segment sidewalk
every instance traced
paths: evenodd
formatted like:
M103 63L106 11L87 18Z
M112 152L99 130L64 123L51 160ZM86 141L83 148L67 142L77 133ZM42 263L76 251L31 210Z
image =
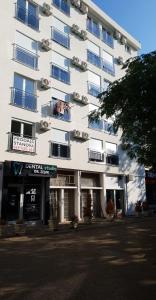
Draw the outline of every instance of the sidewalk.
M40 236L44 236L57 234L61 234L70 233L76 231L95 229L100 227L107 226L114 226L122 224L133 223L143 222L147 219L153 219L153 217L156 221L156 216L139 217L131 216L132 217L127 216L121 219L115 219L111 221L110 220L104 219L94 220L92 223L88 224L83 223L79 223L78 228L75 230L71 228L71 224L70 223L66 224L58 224L58 225L57 229L49 228L49 226L47 225L31 225L33 226L23 224L7 225L0 225L0 239L9 238L7 237L26 236L36 236L36 237Z

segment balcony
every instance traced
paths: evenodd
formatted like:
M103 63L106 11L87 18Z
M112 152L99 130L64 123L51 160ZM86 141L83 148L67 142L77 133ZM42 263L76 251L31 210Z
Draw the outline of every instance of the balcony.
M94 65L98 67L99 68L101 68L101 58L97 55L89 50L87 50L87 58L88 62L89 62Z
M20 152L26 152L31 154L35 154L36 152L36 139L34 138L25 136L12 133L9 133L9 150Z
M104 162L104 154L100 152L98 152L94 150L89 150L89 161L98 162Z
M37 8L36 11L36 15L31 12L23 7L21 6L23 5L17 5L16 3L16 18L25 24L33 29L38 30L39 30L39 17L37 15Z
M52 36L52 40L63 46L64 46L64 47L69 49L70 47L70 41L69 34L67 34L59 30L54 27L52 27L52 31L51 32Z
M15 60L31 68L36 70L38 67L38 55L18 45L14 44L14 60Z
M115 76L115 72L114 63L112 64L107 61L108 60L102 59L102 69L109 74L113 76Z
M55 64L52 64L52 71L51 76L54 78L67 84L70 84L70 72L66 70Z
M93 84L95 83L89 82L88 83L88 93L93 96L96 97L100 94L101 90L101 87L97 85Z
M33 111L36 111L37 107L37 96L35 95L13 87L12 89L11 98L11 102L12 104L17 106L23 108Z
M119 165L119 159L118 155L115 155L107 154L106 159L106 164L117 165L115 166Z
M71 110L69 105L68 102L65 102L61 100L57 99L53 99L51 102L51 110L52 114L51 112L52 117L54 117L61 120L66 121L70 121L71 119L71 114L70 110Z
M61 11L67 15L70 15L70 6L67 1L61 0L53 0L53 5L55 6Z

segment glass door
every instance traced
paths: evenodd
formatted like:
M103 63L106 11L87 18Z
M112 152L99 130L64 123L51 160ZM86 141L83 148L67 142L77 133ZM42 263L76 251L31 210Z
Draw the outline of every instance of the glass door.
M6 217L8 221L13 221L17 220L19 216L20 204L20 191L19 187L8 187L7 199L6 204Z
M41 207L41 195L40 186L36 185L25 185L24 190L24 204L23 211L24 219L28 221L39 220L40 220L41 216L41 211L40 213Z

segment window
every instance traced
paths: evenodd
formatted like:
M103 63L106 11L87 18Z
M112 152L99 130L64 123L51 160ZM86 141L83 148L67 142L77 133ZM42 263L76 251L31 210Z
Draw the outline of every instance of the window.
M54 5L60 10L64 13L68 15L70 14L70 6L68 2L68 0L53 0L53 5Z
M102 162L104 161L103 148L103 142L100 140L94 139L90 139L89 142L89 160L92 161L98 162Z
M14 59L23 64L31 68L36 69L37 69L38 65L37 46L37 42L28 37L17 31L16 34L16 42L14 46Z
M22 108L28 109L34 111L36 111L37 105L37 97L35 93L35 87L36 89L35 83L34 81L23 76L16 74L15 73L14 80L14 86L12 90L12 104L16 105Z
M71 117L69 101L70 97L68 94L62 92L55 89L52 89L52 99L51 106L52 116L58 119L66 121L70 121Z
M107 133L115 135L116 133L116 132L113 126L113 122L112 121L104 120L104 131L108 132Z
M113 56L108 53L107 52L103 50L103 54L102 65L103 70L108 73L114 76L115 74L114 64L114 60Z
M70 151L69 138L69 134L68 132L56 129L53 129L52 132L51 152L51 156L59 158L64 158L69 159L70 157Z
M36 151L36 140L34 136L34 125L30 123L18 121L19 120L12 120L11 125L11 132L9 135L9 150L20 151L24 152L35 153Z
M90 71L88 71L88 93L93 96L96 97L98 96L101 91L101 80L100 76Z
M106 151L107 155L106 158L106 162L107 164L118 165L119 163L119 158L117 154L117 145L113 143L107 142L106 143Z
M103 85L103 91L106 91L108 89L109 85L111 82L105 79L104 78Z
M52 77L67 84L71 83L70 82L70 78L69 65L69 59L55 52L53 52L52 61ZM57 65L56 63L57 61Z
M16 9L16 18L27 25L36 30L40 29L39 28L39 23L38 10L38 6L31 2L32 1L22 0L17 0Z
M114 44L113 37L111 34L107 29L103 28L102 29L102 39L106 44L112 48L113 48Z
M89 128L99 130L103 130L103 120L90 120L89 118ZM98 106L91 104L89 104L89 113L90 113L97 110L98 108Z
M101 68L101 64L100 51L99 47L97 46L93 43L89 41L87 43L87 49L88 47L87 54L87 60L92 64L100 68Z
M52 36L52 40L67 48L71 47L70 46L69 30L69 26L65 25L64 23L59 20L55 18L53 19Z
M100 28L98 22L97 22L90 17L88 15L87 20L87 27L88 31L89 31L97 37L100 38Z

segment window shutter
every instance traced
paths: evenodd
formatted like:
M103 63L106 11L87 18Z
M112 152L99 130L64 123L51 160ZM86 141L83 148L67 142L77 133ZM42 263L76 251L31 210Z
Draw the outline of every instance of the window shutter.
M102 152L103 150L103 142L100 140L94 139L90 139L89 142L89 148L92 150L94 150L98 152Z
M52 63L53 63L59 66L68 71L69 67L69 59L68 59L61 55L55 52L53 52L52 57Z
M100 50L98 46L97 46L93 43L89 41L87 41L87 45L88 49L89 50L94 53L98 56L100 55Z
M37 42L30 38L17 31L16 32L16 44L34 53L35 55L37 52Z
M116 154L117 150L117 145L113 143L106 142L106 152L109 154Z
M103 50L103 59L107 61L109 64L113 65L113 62L114 64L113 56L108 53L107 52Z
M54 129L52 129L52 141L58 143L60 143L68 145L69 143L69 133L65 131Z
M100 87L101 83L100 85L101 82L101 80L100 76L90 71L88 71L88 81Z

